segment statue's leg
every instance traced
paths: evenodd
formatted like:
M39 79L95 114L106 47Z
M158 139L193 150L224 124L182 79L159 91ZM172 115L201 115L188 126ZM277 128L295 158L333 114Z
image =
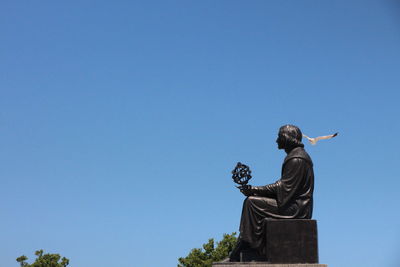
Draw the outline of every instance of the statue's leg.
M278 210L276 200L271 198L254 196L250 196L244 201L243 206L240 227L240 236L242 240L248 243L250 247L262 253L264 250L264 218L273 218L278 215Z

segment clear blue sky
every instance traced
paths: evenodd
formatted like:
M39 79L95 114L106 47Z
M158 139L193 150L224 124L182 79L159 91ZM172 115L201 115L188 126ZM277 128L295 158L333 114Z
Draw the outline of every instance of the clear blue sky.
M169 1L5 1L0 2L0 230L0 267L18 266L14 259L23 254L33 260L35 250L40 249L70 257L72 267L176 267L178 257L186 256L192 248L199 247L212 236L219 240L223 233L237 232L243 198L234 186L229 173L238 160L251 166L254 176L252 183L258 185L270 184L279 178L284 152L277 150L275 140L279 126L289 123L298 125L306 135L316 136L340 131L338 138L305 147L314 160L316 177L314 218L318 220L320 262L333 267L396 267L400 261L399 167L400 63L400 5L398 1L239 1L235 0Z

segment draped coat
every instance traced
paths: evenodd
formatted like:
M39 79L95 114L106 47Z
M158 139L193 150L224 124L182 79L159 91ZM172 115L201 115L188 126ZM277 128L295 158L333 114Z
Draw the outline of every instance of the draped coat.
M243 206L240 227L240 238L245 241L253 248L262 250L262 245L264 241L264 219L268 218L275 219L308 219L312 218L314 181L313 163L310 157L303 147L296 147L289 152L283 162L281 174L281 178L274 183L264 186L252 186L250 190L250 196L245 199Z

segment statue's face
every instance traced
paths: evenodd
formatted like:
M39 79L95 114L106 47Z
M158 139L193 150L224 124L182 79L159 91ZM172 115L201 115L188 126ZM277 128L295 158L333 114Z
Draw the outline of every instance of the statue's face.
M277 137L276 142L278 145L278 149L284 149L284 137L282 135L278 134L278 139Z

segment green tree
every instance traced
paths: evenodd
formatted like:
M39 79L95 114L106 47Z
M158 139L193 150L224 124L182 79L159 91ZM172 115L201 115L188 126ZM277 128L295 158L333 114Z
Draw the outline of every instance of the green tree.
M193 248L190 252L186 257L177 259L179 262L178 267L211 267L213 262L221 261L226 258L233 249L237 241L236 234L235 232L231 234L224 234L222 240L216 244L216 248L215 246L213 238L209 239L207 243L203 244L203 249L199 248Z
M34 253L37 257L34 262L35 263L29 264L26 262L29 259L24 255L17 258L16 261L19 262L21 267L66 267L69 263L69 259L62 257L58 254L44 254L43 250L39 250Z

